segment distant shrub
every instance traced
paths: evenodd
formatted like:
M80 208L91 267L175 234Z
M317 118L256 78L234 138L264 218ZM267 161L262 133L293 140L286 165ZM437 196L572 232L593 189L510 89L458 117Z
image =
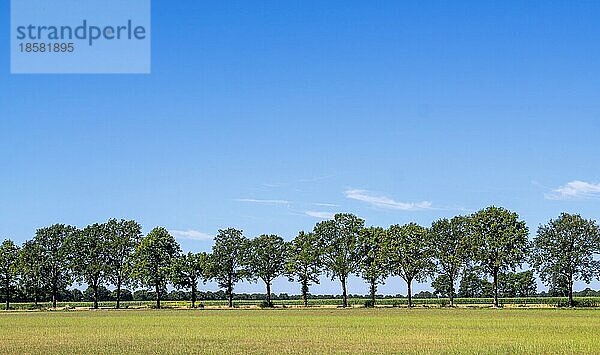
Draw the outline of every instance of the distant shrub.
M259 305L260 308L273 308L273 303L271 302L269 302L265 300L264 300L260 302Z

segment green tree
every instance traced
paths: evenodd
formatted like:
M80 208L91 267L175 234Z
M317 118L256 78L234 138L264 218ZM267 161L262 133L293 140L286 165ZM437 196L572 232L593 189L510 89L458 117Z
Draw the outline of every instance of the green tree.
M116 309L120 308L121 292L123 285L131 283L127 270L131 267L132 257L135 250L141 239L142 235L140 224L132 220L121 220L111 219L105 224L106 232L106 241L108 249L107 258L106 262L108 267L106 276L111 283L116 286Z
M197 297L197 288L200 281L206 281L208 277L209 261L209 255L206 253L192 253L190 252L180 256L174 260L172 268L172 274L171 278L174 286L179 289L189 289L191 292L191 296L192 308L195 308Z
M458 291L458 296L462 298L479 298L492 297L493 293L493 285L487 280L481 277L481 273L477 268L473 268L469 267L464 269L462 275Z
M180 252L180 247L174 238L164 227L156 227L145 237L140 242L135 251L133 256L132 273L133 278L141 283L144 287L154 287L157 308L161 307L162 294L170 279L171 273L172 263L178 256Z
M453 300L456 295L456 291L453 282L449 280L448 276L445 274L438 274L432 282L431 286L434 290L433 294L437 297L447 297ZM451 307L453 304L451 302Z
M106 225L100 224L93 224L76 233L74 233L68 243L71 250L70 259L71 270L76 281L84 282L92 289L93 308L98 309L99 296L98 292L99 288L105 280L108 269L108 245L106 235Z
M44 267L42 251L38 243L34 240L30 240L25 242L19 253L18 266L20 273L20 287L25 290L27 297L32 297L36 306L37 306L41 297L46 294L47 286L47 281L44 277Z
M262 235L250 241L248 252L246 254L245 265L250 277L262 279L266 286L266 303L269 308L273 306L271 299L271 289L272 281L277 277L283 274L285 266L287 245L282 238L276 235Z
M83 291L81 295L83 300L87 302L108 301L113 301L112 294L106 287L101 285L96 288L89 287ZM73 291L71 291L71 295L75 296ZM73 301L77 301L74 298Z
M470 218L462 216L458 216L451 219L441 219L434 222L429 230L429 240L432 252L437 268L437 272L440 276L434 280L435 285L434 288L444 296L449 297L450 307L454 307L454 296L456 293L455 285L462 271L468 262L473 250L473 241L470 231ZM438 284L443 281L449 284L445 286Z
M502 273L499 275L498 286L501 297L529 297L535 295L537 291L536 281L532 270L528 270L516 273L514 272Z
M67 262L70 252L67 242L78 232L77 228L62 224L56 224L49 227L38 229L34 238L35 243L39 246L41 253L41 261L43 269L43 274L49 286L52 297L52 306L56 308L57 299L60 291L64 289L72 283L72 276Z
M385 244L388 263L392 275L400 276L407 284L408 306L412 308L412 282L415 280L420 282L425 280L432 274L435 267L432 258L432 252L428 238L428 229L413 223L402 225L392 225L387 231Z
M244 267L245 256L248 249L249 242L247 238L243 236L243 231L231 228L223 230L219 230L212 248L211 266L210 270L211 278L216 280L220 287L225 289L229 307L233 307L233 291L235 284L247 277L248 274Z
M561 275L555 275L543 283L549 286L548 294L553 297L568 297L569 291L569 284L567 278Z
M472 215L472 224L474 237L477 242L474 256L484 272L493 278L493 284L494 306L498 308L498 277L500 273L515 269L525 261L529 249L528 234L528 228L524 221L519 220L518 214L499 207L491 206Z
M377 285L383 283L388 274L387 262L384 245L386 238L386 230L380 227L370 227L361 230L358 239L357 245L359 258L359 268L362 278L369 283L370 295L370 306L374 308L376 299Z
M14 286L16 280L19 273L18 265L19 249L12 240L5 240L0 246L0 283L4 288L5 293L6 311L10 308L11 291Z
M290 282L297 280L301 285L301 290L304 306L308 307L308 296L310 284L319 284L319 276L322 272L321 257L321 250L318 239L314 233L306 233L301 231L289 245L287 255L285 267L285 272L288 277Z
M556 289L562 288L568 294L570 306L574 306L573 293L573 284L576 279L589 283L593 277L597 275L600 270L600 262L595 257L600 251L600 230L595 220L587 220L578 215L563 213L557 220L550 220L548 224L540 226L534 239L531 263L538 273L543 282Z
M360 262L357 246L358 239L360 232L364 227L364 221L352 214L336 214L333 220L324 221L319 223L315 226L314 233L318 237L322 252L322 262L328 274L332 280L337 278L341 283L342 287L343 307L348 307L347 296L347 282L349 275L358 271L358 266Z

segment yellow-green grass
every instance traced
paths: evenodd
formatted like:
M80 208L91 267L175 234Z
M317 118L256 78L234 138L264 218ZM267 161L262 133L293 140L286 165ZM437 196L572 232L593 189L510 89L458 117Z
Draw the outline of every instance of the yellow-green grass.
M44 312L0 312L0 353L27 353L50 354L97 353L111 354L124 353L304 353L308 354L329 353L584 353L600 353L600 310L536 309L278 309L270 310L151 310Z

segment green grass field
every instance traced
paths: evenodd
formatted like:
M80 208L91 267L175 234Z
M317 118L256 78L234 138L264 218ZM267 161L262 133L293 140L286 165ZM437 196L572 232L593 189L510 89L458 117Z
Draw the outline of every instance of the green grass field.
M45 354L100 353L108 354L121 353L341 353L554 353L600 353L600 310L535 309L393 309L287 309L265 310L150 310L51 312L0 312L0 353L41 353Z

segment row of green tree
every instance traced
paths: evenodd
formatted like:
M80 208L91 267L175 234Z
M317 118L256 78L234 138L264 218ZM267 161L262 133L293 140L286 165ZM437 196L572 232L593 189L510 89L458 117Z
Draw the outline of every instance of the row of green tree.
M246 238L240 230L231 228L220 230L215 238L211 253L183 253L175 238L164 228L158 227L143 236L138 222L112 219L105 223L91 225L82 229L60 224L37 230L34 238L19 247L7 239L0 247L0 276L7 308L16 286L27 293L37 303L42 295L48 293L55 308L60 292L74 282L86 283L91 289L95 309L101 297L99 293L106 284L115 285L116 308L120 307L122 286L143 287L153 291L158 309L169 285L189 291L193 307L198 296L198 286L201 282L216 281L227 297L229 306L233 306L234 286L242 280L261 281L266 285L265 304L271 306L271 286L274 279L283 275L300 284L302 297L306 306L311 284L318 283L322 273L341 283L342 305L347 307L347 280L352 275L359 275L369 284L371 304L375 305L377 288L389 277L398 276L406 282L408 303L412 307L412 286L414 281L423 282L431 278L437 295L449 298L452 307L458 281L476 297L491 293L497 307L500 290L508 290L519 297L536 294L533 271L515 272L528 262L551 289L563 291L569 298L569 304L573 305L573 285L576 280L588 282L600 276L600 262L595 258L600 250L600 229L595 221L566 213L538 228L536 235L530 241L528 228L515 212L493 206L470 215L437 220L428 228L415 224L393 225L386 229L379 227L365 227L365 221L351 214L337 214L333 219L317 223L312 232L300 232L290 243L275 235L262 235L253 239Z

